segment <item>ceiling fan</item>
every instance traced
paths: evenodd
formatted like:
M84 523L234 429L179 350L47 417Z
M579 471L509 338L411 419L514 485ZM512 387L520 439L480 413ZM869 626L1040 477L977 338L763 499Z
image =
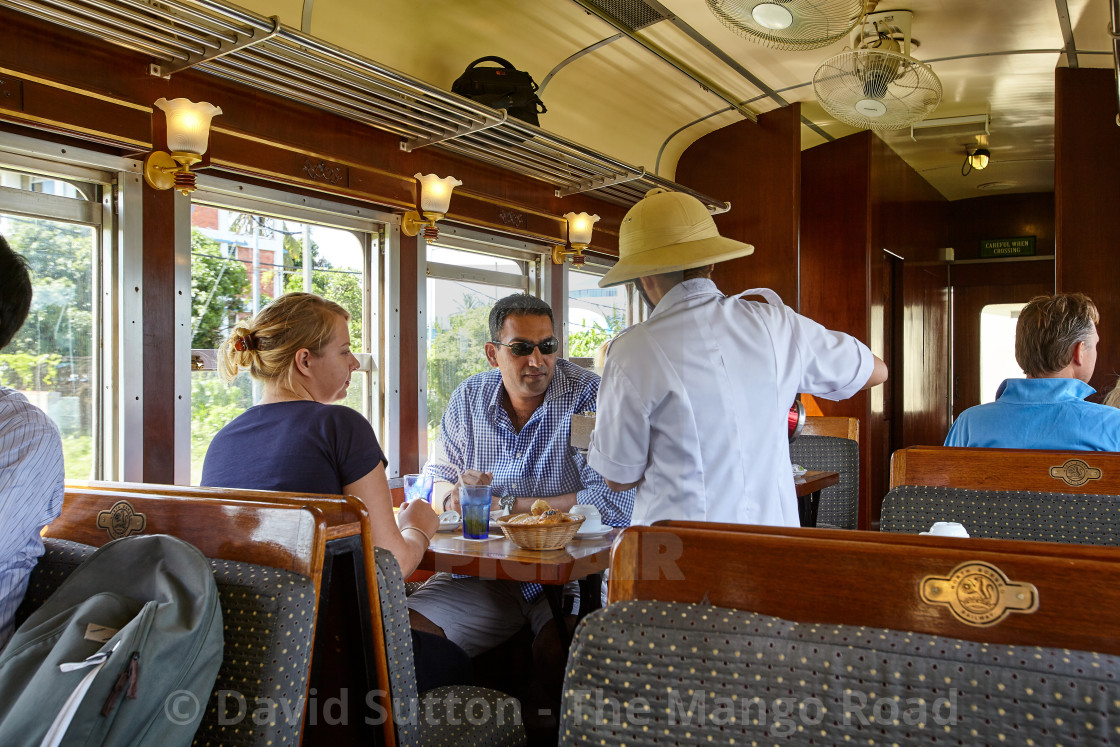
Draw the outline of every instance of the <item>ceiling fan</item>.
M732 31L751 40L777 49L796 50L812 49L828 45L843 37L856 25L864 11L864 0L706 0L708 7L719 20Z
M896 10L868 14L852 35L852 49L828 59L819 66L813 77L814 90L821 105L835 118L852 126L880 130L901 129L925 118L937 108L942 98L942 84L931 68L910 56L911 39L910 30L912 15L910 11Z

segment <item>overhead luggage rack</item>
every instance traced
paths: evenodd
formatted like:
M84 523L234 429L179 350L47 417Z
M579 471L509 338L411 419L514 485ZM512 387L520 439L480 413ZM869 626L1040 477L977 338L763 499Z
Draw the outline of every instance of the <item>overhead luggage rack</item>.
M0 0L0 4L153 57L150 73L163 76L194 69L312 106L399 136L402 150L436 147L552 184L558 197L585 191L614 204L631 206L655 186L686 193L700 199L713 214L727 211L731 205L550 133L465 98L433 86L267 18L212 0L94 0Z

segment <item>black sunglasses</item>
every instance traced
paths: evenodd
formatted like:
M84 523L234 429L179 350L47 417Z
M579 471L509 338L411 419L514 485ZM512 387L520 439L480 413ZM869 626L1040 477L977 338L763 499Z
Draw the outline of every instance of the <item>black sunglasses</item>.
M492 340L493 344L509 347L511 352L514 356L521 357L528 356L533 352L534 348L539 348L542 355L550 355L558 351L560 344L558 339L554 337L536 343L519 341L511 343L505 343Z

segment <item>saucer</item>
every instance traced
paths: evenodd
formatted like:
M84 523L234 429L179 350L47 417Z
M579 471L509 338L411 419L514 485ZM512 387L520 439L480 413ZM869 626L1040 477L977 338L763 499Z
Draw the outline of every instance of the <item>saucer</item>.
M792 470L793 476L798 477L803 476L808 470L800 465L792 464Z
M451 532L459 530L462 525L462 520L457 520L459 521L447 522L441 521L437 530L439 532Z
M605 536L614 529L611 525L599 524L580 528L575 535L576 539L583 538L597 538Z

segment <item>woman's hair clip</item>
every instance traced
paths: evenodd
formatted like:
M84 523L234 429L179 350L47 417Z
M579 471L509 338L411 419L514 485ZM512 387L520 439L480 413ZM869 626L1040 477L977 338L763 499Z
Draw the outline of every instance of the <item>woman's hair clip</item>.
M247 333L247 334L235 336L233 343L234 349L240 352L255 350L257 349L257 342L251 333Z

